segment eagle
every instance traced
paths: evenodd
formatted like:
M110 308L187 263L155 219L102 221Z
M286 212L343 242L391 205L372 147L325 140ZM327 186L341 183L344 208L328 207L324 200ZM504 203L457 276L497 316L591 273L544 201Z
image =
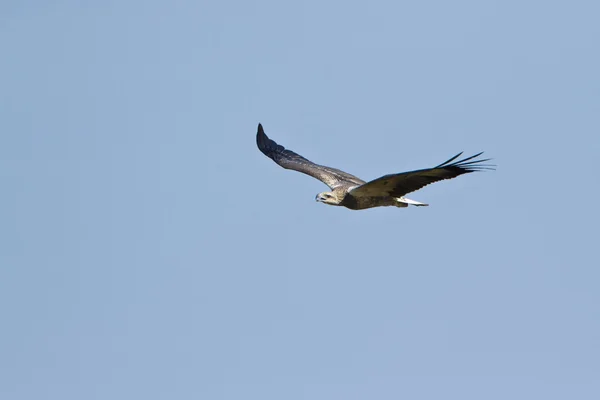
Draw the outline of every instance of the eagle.
M409 199L404 196L429 184L446 179L451 179L464 174L478 171L494 169L494 165L485 164L489 159L476 159L484 152L456 161L463 153L458 154L436 167L386 175L368 182L341 170L314 163L294 152L277 143L266 135L261 124L259 123L256 139L259 150L283 168L297 171L313 177L325 183L332 191L319 193L314 200L328 205L342 206L352 210L359 210L385 206L408 207L408 205L419 206L429 206L427 204Z

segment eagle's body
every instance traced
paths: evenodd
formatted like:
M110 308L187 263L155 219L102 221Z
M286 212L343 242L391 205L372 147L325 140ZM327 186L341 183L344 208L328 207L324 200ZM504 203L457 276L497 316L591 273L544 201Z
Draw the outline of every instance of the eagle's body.
M454 162L462 153L441 164L434 168L418 170L403 173L386 175L370 182L366 182L352 175L337 169L316 164L276 143L267 137L261 124L258 124L257 145L260 151L284 168L299 171L322 181L331 188L331 192L324 192L317 195L315 200L331 205L342 206L354 210L385 206L408 207L409 204L417 206L429 205L405 198L404 195L421 188L431 183L446 179L450 179L463 174L486 169L492 169L490 165L482 164L489 159L481 160L472 160L482 153Z
M403 202L399 199L388 196L366 197L356 197L346 192L342 200L338 205L354 210L358 210L376 207L387 206L406 207L409 205ZM418 203L418 205L427 205L422 203Z

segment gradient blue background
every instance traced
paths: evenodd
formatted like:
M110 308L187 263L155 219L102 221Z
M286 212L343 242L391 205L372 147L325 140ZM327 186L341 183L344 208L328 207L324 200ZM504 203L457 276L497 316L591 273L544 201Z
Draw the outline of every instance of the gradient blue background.
M600 399L600 311L598 155L600 151L600 5L594 1L314 1L292 2L270 1L6 1L0 2L0 316L0 399L41 399L579 399ZM327 187L314 179L278 167L255 148L256 124L260 121L272 138L310 159L370 179L389 173L433 166L462 150L470 154L483 150L498 163L498 171L470 175L428 187L410 197L431 204L429 208L350 210L317 204L313 196Z

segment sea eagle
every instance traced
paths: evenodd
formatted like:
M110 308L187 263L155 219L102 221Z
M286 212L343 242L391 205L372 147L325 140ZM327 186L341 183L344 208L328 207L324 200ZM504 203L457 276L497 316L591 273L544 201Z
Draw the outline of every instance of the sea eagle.
M474 160L484 152L454 162L460 156L462 152L443 163L433 168L386 175L367 183L355 176L334 168L316 164L294 152L285 148L269 138L265 133L261 124L259 124L256 140L260 151L282 167L286 169L295 170L313 177L323 182L330 187L331 191L319 193L316 197L316 201L330 205L341 206L354 210L358 210L383 206L409 207L407 205L422 206L427 206L427 204L405 198L404 195L417 190L429 184L442 180L451 179L463 174L488 169L493 169L493 165L483 164L491 159Z

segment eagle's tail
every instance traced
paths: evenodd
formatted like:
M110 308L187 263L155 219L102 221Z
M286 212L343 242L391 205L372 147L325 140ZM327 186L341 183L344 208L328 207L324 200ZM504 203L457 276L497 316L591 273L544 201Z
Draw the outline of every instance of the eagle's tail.
M428 206L428 204L415 201L404 197L400 197L395 199L400 203L402 203L397 206L402 207L406 207L407 205L422 206Z

